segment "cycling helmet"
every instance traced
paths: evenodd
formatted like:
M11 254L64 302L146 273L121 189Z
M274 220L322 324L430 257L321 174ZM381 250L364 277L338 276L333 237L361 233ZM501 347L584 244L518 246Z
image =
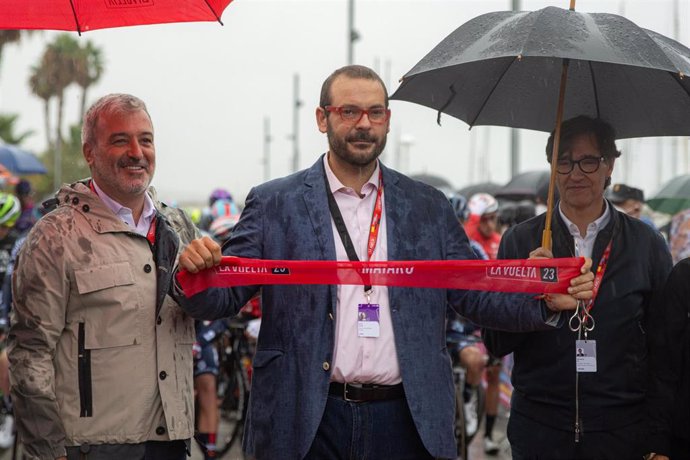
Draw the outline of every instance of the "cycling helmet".
M14 226L21 213L21 206L18 199L13 195L5 193L0 193L0 226L10 228Z
M469 213L480 216L487 214L491 214L498 211L498 202L492 195L485 193L479 193L472 196L469 201L468 204Z
M467 207L467 199L462 195L457 193L450 196L449 200L454 211L457 219L463 222L466 220L468 212Z
M226 200L232 201L233 200L232 196L229 191L223 188L215 188L211 193L209 199L209 206L212 206L216 201L221 199Z
M239 219L239 214L232 214L217 218L212 222L210 226L209 231L214 238L221 243L225 242L230 236L230 234Z
M213 219L217 219L221 217L230 216L230 215L239 214L239 211L236 204L232 200L224 199L218 199L211 207L211 215Z

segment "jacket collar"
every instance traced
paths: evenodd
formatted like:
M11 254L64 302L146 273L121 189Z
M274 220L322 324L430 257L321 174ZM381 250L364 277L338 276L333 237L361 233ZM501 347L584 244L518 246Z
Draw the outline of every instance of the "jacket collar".
M89 179L85 179L68 185L64 185L57 193L58 206L63 207L70 207L76 212L82 215L96 233L121 232L130 232L132 231L89 187ZM154 204L157 216L161 217L161 204L157 200L155 189L149 186L148 194Z

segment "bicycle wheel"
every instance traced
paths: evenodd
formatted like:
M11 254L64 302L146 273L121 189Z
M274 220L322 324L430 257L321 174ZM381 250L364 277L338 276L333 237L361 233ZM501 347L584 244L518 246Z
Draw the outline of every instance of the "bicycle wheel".
M248 389L248 382L246 373L237 359L235 351L231 351L227 354L223 354L218 382L218 389L220 416L220 421L217 436L217 457L220 458L230 451L234 444L241 441L243 432L249 394Z

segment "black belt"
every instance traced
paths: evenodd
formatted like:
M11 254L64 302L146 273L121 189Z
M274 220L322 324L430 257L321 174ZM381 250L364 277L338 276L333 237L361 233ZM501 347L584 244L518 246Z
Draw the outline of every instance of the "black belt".
M378 401L387 400L399 399L404 397L404 391L402 383L394 385L358 384L345 384L337 382L331 382L329 388L329 395L339 397L347 401L358 402Z

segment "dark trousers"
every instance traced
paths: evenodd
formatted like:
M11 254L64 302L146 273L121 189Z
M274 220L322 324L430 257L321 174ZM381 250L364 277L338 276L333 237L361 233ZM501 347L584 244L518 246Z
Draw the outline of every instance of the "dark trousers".
M86 445L71 447L67 447L67 456L68 460L120 460L124 459L131 460L185 460L187 456L189 447L189 441L179 440L173 441L150 441L138 444L110 444Z
M641 444L645 436L644 423L642 422L613 430L581 433L579 442L575 443L575 435L573 430L560 430L537 422L513 410L510 415L507 432L511 447L513 460L636 460L640 460L644 455Z
M338 397L328 396L326 408L315 438L305 460L354 460L358 459L377 460L416 460L433 459L424 446L417 432L405 398L383 401L357 403L346 401Z

